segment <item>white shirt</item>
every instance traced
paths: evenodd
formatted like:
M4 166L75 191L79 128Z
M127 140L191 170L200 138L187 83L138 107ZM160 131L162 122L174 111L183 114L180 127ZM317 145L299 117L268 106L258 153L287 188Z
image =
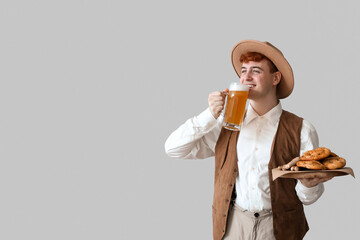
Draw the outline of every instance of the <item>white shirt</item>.
M250 211L271 210L269 179L268 174L268 163L270 159L271 147L278 125L282 111L281 102L279 104L261 117L252 108L250 103L239 136L237 148L239 173L236 180L236 186L237 194L236 203L243 208ZM189 119L169 136L165 144L165 151L171 157L190 159L201 159L211 157L215 155L215 146L222 127L223 117L220 116L216 121L208 108L199 115ZM306 151L318 147L318 136L314 127L308 121L303 120L301 135L300 156ZM310 204L316 201L322 194L325 186L321 183L311 188L304 187L299 180L295 189L299 198L303 204Z

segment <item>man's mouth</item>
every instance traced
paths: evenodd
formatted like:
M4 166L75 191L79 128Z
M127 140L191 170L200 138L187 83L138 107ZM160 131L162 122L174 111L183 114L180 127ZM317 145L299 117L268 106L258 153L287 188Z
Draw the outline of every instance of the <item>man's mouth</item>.
M252 84L248 84L247 86L248 86L250 90L252 88L256 86Z

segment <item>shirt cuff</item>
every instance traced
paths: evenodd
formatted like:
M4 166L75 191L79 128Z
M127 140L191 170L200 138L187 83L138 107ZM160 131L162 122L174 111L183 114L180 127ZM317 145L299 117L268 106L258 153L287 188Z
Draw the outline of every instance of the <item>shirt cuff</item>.
M316 186L309 188L303 185L302 185L300 181L299 180L296 186L296 191L299 198L301 202L305 205L309 205L317 201L323 193L324 191L324 185L325 184L321 183Z
M201 126L206 130L210 130L215 126L218 124L219 120L221 120L221 117L220 117L217 119L213 116L209 108L208 108L205 110L197 116L197 120L200 126Z
M322 193L324 190L324 185L323 183L319 183L319 184L313 187L309 187L311 188L304 186L299 180L298 182L298 186L297 186L299 191L306 195L312 195Z

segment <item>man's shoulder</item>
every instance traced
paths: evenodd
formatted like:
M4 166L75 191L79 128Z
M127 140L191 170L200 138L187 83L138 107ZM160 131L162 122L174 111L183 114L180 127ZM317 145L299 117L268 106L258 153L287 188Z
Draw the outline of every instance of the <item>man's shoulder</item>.
M283 109L282 113L282 117L289 118L287 119L293 120L297 119L298 121L302 121L303 119L303 118L293 113Z
M315 129L311 122L306 119L291 112L284 110L283 109L283 114L284 114L291 118L299 118L297 119L302 120L303 124L306 127L310 129Z

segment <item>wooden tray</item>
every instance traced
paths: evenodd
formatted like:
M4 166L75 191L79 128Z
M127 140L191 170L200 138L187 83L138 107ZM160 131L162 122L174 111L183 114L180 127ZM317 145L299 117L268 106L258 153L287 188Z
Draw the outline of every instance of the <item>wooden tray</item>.
M335 176L340 176L349 175L349 174L355 178L353 170L349 167L344 167L344 168L332 170L303 170L299 171L281 170L276 168L272 169L272 177L273 181L277 179L278 178L296 178L294 179L303 178L326 177Z

